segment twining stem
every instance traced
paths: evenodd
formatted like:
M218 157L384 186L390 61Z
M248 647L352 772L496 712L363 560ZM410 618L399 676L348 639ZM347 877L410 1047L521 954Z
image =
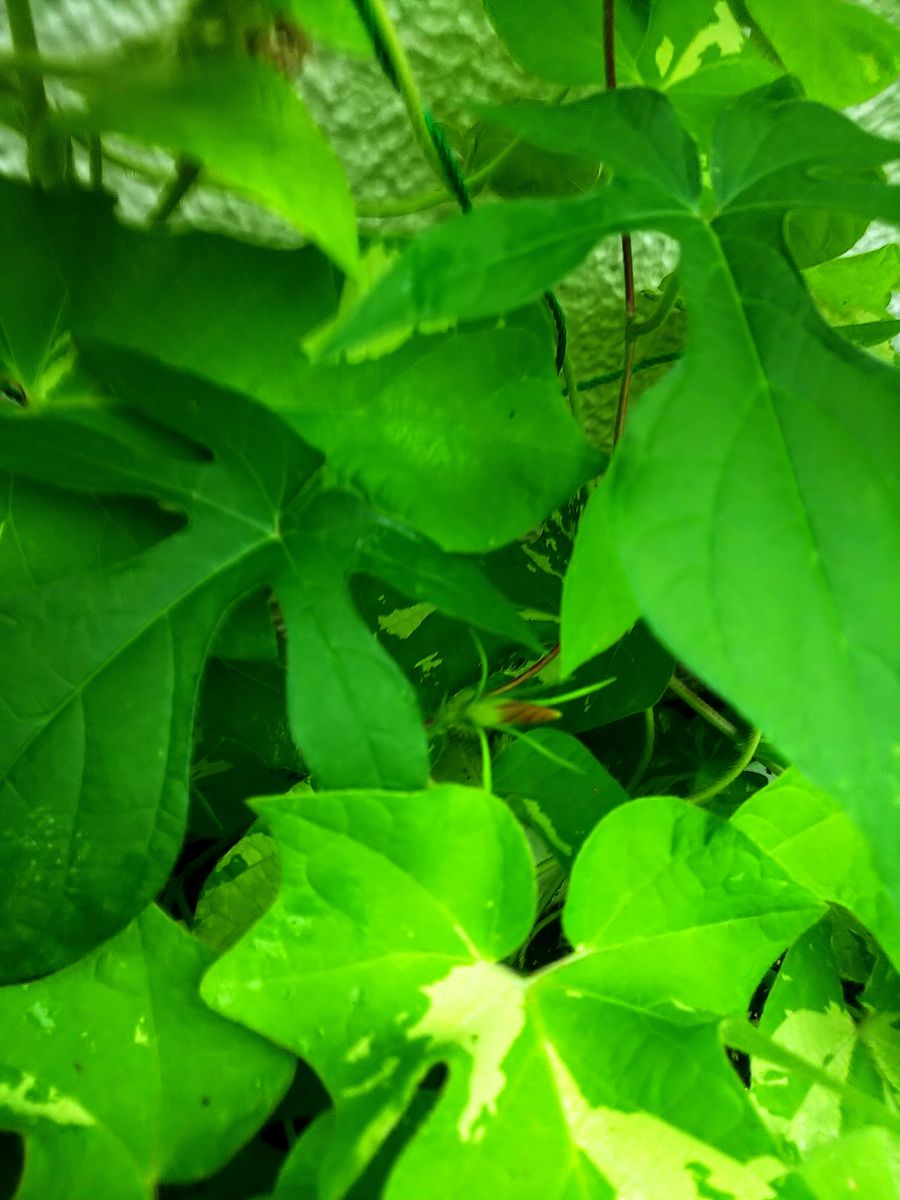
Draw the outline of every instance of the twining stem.
M426 121L424 107L404 49L382 0L354 0L355 7L370 36L375 54L383 71L403 102L415 136L423 153L440 178L443 178L444 169L434 144L431 132Z
M408 215L429 209L448 202L451 198L445 189L414 196L381 202L361 201L357 203L357 213L361 218L379 218ZM470 175L465 177L465 183L468 189L474 190L489 180L518 147L523 139L517 136L492 159Z
M52 184L60 181L64 175L65 153L57 154L52 138L48 136L46 122L49 110L43 77L39 70L25 70L20 67L18 73L28 151L29 172L33 182L40 184ZM37 39L29 0L6 0L6 5L13 48L17 57L27 58L38 57Z
M731 740L736 740L739 735L739 729L735 725L705 701L684 682L676 676L673 676L667 688L719 732Z
M644 776L652 758L655 744L655 710L651 707L644 710L644 735L642 752L634 771L626 787L626 791L632 794Z
M202 169L201 164L186 159L179 162L175 175L159 197L156 207L148 218L149 224L155 226L163 224L178 207L184 198L198 180Z
M472 210L472 197L453 150L447 141L442 130L424 107L403 47L382 0L353 0L355 8L370 37L374 53L386 77L398 93L406 109L414 134L428 161L464 213ZM558 374L564 371L566 353L566 332L564 315L555 294L548 291L542 297L553 319L556 330L557 344L556 366ZM571 401L574 405L574 386Z
M624 358L613 435L613 446L617 444L623 433L629 400L635 353L635 343L628 335L635 311L635 293L632 243L629 233L621 236L621 245L625 301L625 316L626 336ZM608 91L615 90L617 85L615 55L615 0L604 0L604 59L606 87Z
M754 758L761 739L761 732L753 729L737 761L721 776L709 786L687 797L690 802L701 806L706 804L739 777Z

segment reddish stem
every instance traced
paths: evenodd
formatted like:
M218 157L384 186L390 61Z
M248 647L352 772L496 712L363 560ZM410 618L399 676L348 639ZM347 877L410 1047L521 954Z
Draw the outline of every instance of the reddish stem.
M560 651L560 645L557 643L539 660L513 679L489 693L493 696L509 692L541 672L540 671L557 657Z
M635 350L634 343L627 334L635 312L635 295L632 244L630 235L623 234L621 240L625 302L625 320L626 337L625 354L619 392L613 438L613 446L618 442L624 429L630 392ZM606 88L611 91L617 87L615 57L615 0L604 0L604 59Z

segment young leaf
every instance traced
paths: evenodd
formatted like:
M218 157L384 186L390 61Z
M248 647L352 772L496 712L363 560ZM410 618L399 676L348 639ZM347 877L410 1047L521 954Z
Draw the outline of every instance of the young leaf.
M75 964L43 980L0 989L0 1023L5 1031L0 1057L0 1127L20 1132L27 1139L26 1170L19 1195L54 1200L79 1194L97 1196L99 1200L151 1200L157 1182L188 1182L208 1175L224 1164L264 1121L287 1088L295 1067L290 1055L207 1010L197 995L199 980L214 956L153 906L116 937Z
M513 951L531 924L533 897L528 851L510 813L482 792L444 785L418 795L347 793L258 802L283 854L283 887L275 907L206 975L202 994L214 1008L302 1052L321 1075L335 1102L335 1126L318 1176L322 1196L340 1196L381 1146L431 1065L446 1061L451 1076L428 1120L415 1133L388 1181L386 1198L471 1196L476 1200L510 1192L526 1200L553 1194L606 1195L615 1187L651 1188L661 1172L680 1186L699 1179L761 1200L767 1181L784 1169L771 1159L773 1144L753 1118L742 1089L720 1051L714 1012L741 1011L766 964L822 910L732 827L682 802L659 798L626 804L602 820L576 862L564 924L577 953L529 979L490 961ZM661 1070L666 1078L690 1077L690 1092L658 1087ZM287 950L273 973L271 946Z
M614 807L627 801L629 796L590 752L575 737L555 729L537 729L529 732L526 740L513 740L498 755L493 764L493 789L496 794L509 800L520 819L538 833L551 851L565 866L570 867L585 840L602 817ZM553 759L541 751L549 751Z
M220 859L206 881L197 902L192 933L219 955L235 943L249 927L267 911L276 897L280 881L280 865L274 840L259 828L248 833Z
M875 935L895 965L900 965L900 924L874 866L872 850L838 802L806 781L792 768L770 783L744 804L731 821L772 857L795 879L821 899L843 906L851 912Z
M884 328L884 342L900 331L887 320L892 293L900 287L900 246L893 243L871 251L819 264L804 272L804 277L811 294L824 318L846 336L852 336L857 328ZM893 351L886 345L884 357L890 359ZM867 340L866 345L878 344Z
M887 20L859 4L840 0L746 0L747 8L776 50L786 70L799 77L809 98L839 108L845 108L868 99L895 81L900 69L900 31Z
M757 1028L773 1041L820 1070L825 1070L838 1084L861 1090L895 1113L898 1098L897 1079L891 1077L900 1045L889 1014L871 1014L861 1026L856 1024L846 1006L831 945L831 924L826 920L804 934L788 952L767 1000ZM830 1091L802 1073L774 1063L751 1060L752 1097L768 1127L804 1155L853 1129L855 1113L843 1105L840 1089Z
M277 73L253 61L240 62L195 64L167 77L160 69L145 73L122 66L105 76L93 76L85 90L88 108L60 118L67 128L90 133L116 132L151 145L162 146L199 162L209 177L269 207L311 238L345 270L353 274L358 261L354 205L342 167L292 86Z
M563 674L567 675L618 641L636 623L640 613L617 554L610 524L607 487L602 484L593 492L581 519L572 558L567 571L563 592L561 622L561 665Z

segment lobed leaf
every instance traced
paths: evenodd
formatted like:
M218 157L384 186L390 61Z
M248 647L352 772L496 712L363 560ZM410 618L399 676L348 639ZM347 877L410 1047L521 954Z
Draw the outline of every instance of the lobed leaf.
M186 1182L203 1177L223 1165L263 1122L287 1088L295 1067L291 1056L209 1011L197 996L198 982L214 956L153 906L116 937L71 966L41 981L0 988L0 1017L5 1035L0 1057L0 1128L18 1131L27 1141L26 1168L17 1196L55 1200L81 1192L106 1200L151 1199L158 1181Z
M516 948L532 920L533 889L528 852L508 810L482 792L446 785L419 794L341 793L259 802L283 855L284 883L276 906L206 976L202 994L214 1008L303 1053L320 1073L335 1102L335 1124L318 1173L321 1196L341 1196L382 1145L432 1064L446 1061L451 1074L440 1098L401 1154L386 1187L388 1200L415 1195L487 1197L514 1190L526 1200L551 1193L605 1197L618 1187L645 1188L663 1171L680 1188L699 1178L749 1197L771 1196L766 1181L784 1171L718 1046L716 1011L739 1011L771 957L819 915L815 901L732 827L677 800L655 799L626 804L606 817L587 841L575 867L564 923L576 953L529 979L493 962ZM692 1081L674 1094L658 1085L662 1077Z

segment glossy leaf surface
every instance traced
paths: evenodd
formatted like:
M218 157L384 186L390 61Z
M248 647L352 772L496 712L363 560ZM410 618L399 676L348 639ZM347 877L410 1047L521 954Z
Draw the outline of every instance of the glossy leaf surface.
M388 1183L387 1197L405 1197L427 1185L430 1196L491 1195L514 1179L518 1195L530 1197L573 1189L584 1196L607 1197L628 1178L647 1182L661 1165L686 1186L697 1162L702 1175L761 1197L778 1164L753 1162L773 1151L718 1050L713 1013L739 1009L773 952L816 918L817 904L735 830L675 800L654 799L623 806L600 823L576 862L564 924L576 954L529 980L494 962L512 951L527 931L532 902L529 855L508 811L482 792L445 786L419 794L345 793L308 797L301 807L277 799L258 804L283 855L283 888L275 907L206 977L202 994L215 1008L299 1050L315 1065L336 1102L336 1126L320 1171L322 1195L338 1195L366 1165L408 1104L416 1084L436 1061L448 1062L451 1079L435 1109L402 1155ZM662 1094L654 1083L662 1057L670 1071L687 1070L702 1082L689 1102ZM273 975L266 949L274 940L293 947ZM316 983L300 1021L292 998L313 979ZM477 893L492 895L501 877L505 886L488 908ZM714 959L730 968L712 975L700 965ZM466 864L466 884L453 870L457 862Z
M197 996L197 984L213 955L152 906L124 931L78 963L41 981L0 988L0 1007L4 1036L0 1059L0 1126L23 1133L28 1143L27 1168L17 1196L59 1200L78 1191L106 1200L152 1196L157 1180L186 1182L210 1173L224 1163L268 1115L288 1086L294 1066L291 1056L210 1012Z

